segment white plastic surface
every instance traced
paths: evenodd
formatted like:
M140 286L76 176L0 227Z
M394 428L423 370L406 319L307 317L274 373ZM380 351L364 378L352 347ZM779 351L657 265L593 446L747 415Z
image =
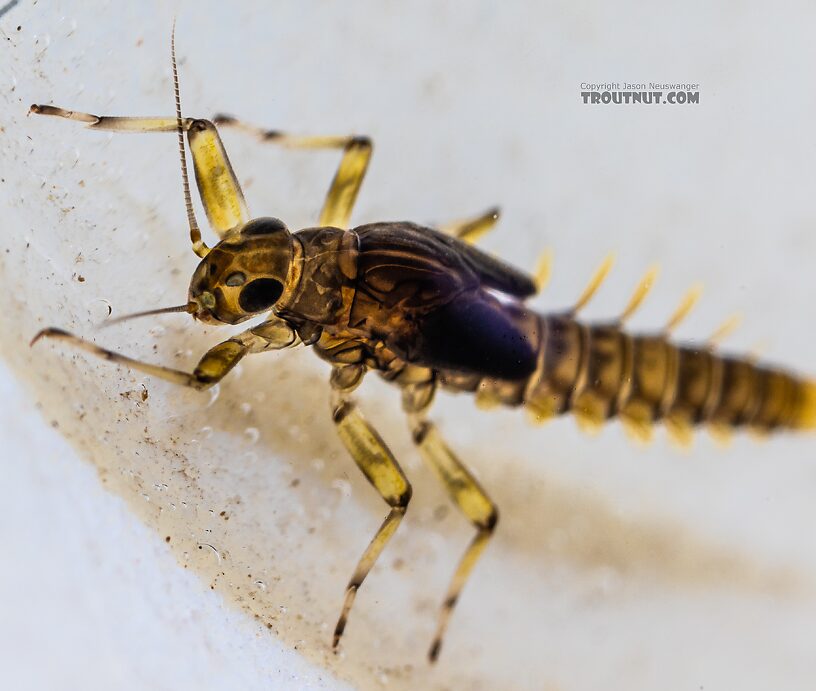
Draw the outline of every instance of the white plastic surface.
M816 92L807 87L816 55L811 33L816 9L804 1L781 17L767 3L683 5L676 10L568 3L353 3L148 3L19 4L0 18L0 160L2 355L17 383L3 380L1 475L11 511L0 524L0 541L11 548L1 569L3 674L22 688L321 688L345 682L356 688L593 689L811 689L816 675L816 540L816 439L779 437L764 443L742 436L721 450L703 434L689 454L673 450L662 435L645 450L629 444L616 424L588 439L568 419L533 429L517 411L477 411L467 398L440 397L436 416L449 441L474 468L503 511L499 530L461 598L438 666L430 668L424 658L447 581L471 533L412 450L394 390L371 378L358 397L412 477L415 495L407 519L357 599L339 656L329 652L330 637L347 577L386 511L336 441L327 412L327 368L307 351L252 357L211 396L181 390L45 342L30 351L27 342L40 327L55 324L137 357L187 368L226 331L200 328L181 314L95 331L111 306L114 315L182 302L196 260L188 246L173 136L90 133L74 123L25 116L29 103L42 102L107 114L172 114L168 37L175 11L185 113L201 117L225 110L262 125L302 133L366 133L377 147L354 220L445 221L501 203L503 220L482 246L525 268L549 245L557 256L552 286L535 302L546 310L568 305L607 250L617 250L619 263L586 317L613 315L651 261L663 262L661 281L631 326L642 330L662 323L691 282L703 280L707 295L679 336L704 338L732 311L744 312L747 324L728 343L739 352L765 341L766 358L815 373L813 308L816 211L813 204ZM278 151L229 132L224 138L254 214L280 216L294 229L313 223L338 157L332 153ZM692 106L591 106L580 103L581 81L700 81L702 103Z

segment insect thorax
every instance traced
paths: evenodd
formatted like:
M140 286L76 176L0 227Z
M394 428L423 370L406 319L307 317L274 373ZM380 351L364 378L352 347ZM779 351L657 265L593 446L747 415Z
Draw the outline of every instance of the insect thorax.
M294 234L295 254L293 265L292 287L277 311L283 317L297 323L311 323L317 326L331 326L343 323L349 311L354 294L354 286L357 270L358 243L356 234L333 227L303 229Z

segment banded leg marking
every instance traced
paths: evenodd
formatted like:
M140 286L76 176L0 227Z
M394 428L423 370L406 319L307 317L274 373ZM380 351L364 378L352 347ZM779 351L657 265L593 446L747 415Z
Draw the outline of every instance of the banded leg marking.
M187 136L194 165L195 175L201 199L211 226L220 237L249 220L249 213L244 196L215 125L207 120L183 117L181 125ZM177 124L176 117L135 117L101 116L48 105L34 105L30 106L30 113L52 116L86 124L88 128L119 133L135 133L176 132Z
M335 628L332 646L336 648L345 629L350 611L358 590L405 515L412 493L411 486L391 452L374 428L366 421L349 395L362 379L364 367L356 365L333 367L331 382L333 391L332 400L332 416L341 440L356 464L391 509L361 557L348 583L340 615Z
M403 406L408 414L413 440L423 458L439 477L452 501L476 529L476 534L466 549L453 575L440 611L436 632L429 651L429 660L434 663L438 658L444 634L459 596L472 570L492 535L498 522L498 509L476 479L464 464L450 449L444 441L433 423L424 419L423 411L430 405L433 392L433 384L408 385L403 391Z
M276 130L262 128L245 123L230 115L219 114L212 119L218 125L232 127L252 135L263 141L290 148L323 149L343 149L343 155L331 184L319 218L319 225L348 228L352 210L367 170L373 150L373 144L370 138L363 136L300 136L287 134Z
M192 373L140 361L101 347L58 328L51 327L42 330L32 339L31 345L44 338L49 338L63 341L101 358L167 381L199 390L207 389L217 383L226 376L242 358L248 354L285 348L295 345L299 342L297 335L291 327L282 320L275 318L231 338L213 347L205 353Z

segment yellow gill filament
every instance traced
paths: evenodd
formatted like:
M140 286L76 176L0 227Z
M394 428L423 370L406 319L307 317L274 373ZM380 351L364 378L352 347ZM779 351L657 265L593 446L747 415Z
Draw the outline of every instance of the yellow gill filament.
M741 314L735 314L724 321L715 331L710 337L707 342L709 347L713 349L717 347L740 326L743 320Z
M540 256L537 262L533 277L534 284L538 293L542 292L550 280L552 272L553 258L553 252L551 248L547 248Z
M571 314L575 314L585 307L595 294L600 286L606 278L614 263L615 258L614 254L609 254L604 260L594 274L586 288L570 311Z
M498 207L492 207L477 218L454 224L450 224L447 226L455 228L455 236L459 239L469 244L474 244L494 227L498 220L500 211Z
M671 317L664 328L664 332L669 333L676 329L679 324L685 319L702 295L702 284L696 284L686 293L677 309Z
M643 301L651 290L659 273L659 265L652 265L640 281L629 301L618 319L618 323L623 323L631 317L641 305Z

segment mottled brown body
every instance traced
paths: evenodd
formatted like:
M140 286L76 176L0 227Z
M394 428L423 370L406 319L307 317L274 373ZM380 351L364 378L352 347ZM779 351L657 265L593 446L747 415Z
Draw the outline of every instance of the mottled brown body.
M435 382L450 390L475 393L481 402L526 407L540 420L572 411L584 427L596 427L609 419L619 416L630 430L645 432L651 425L665 420L680 437L695 425L710 424L723 428L747 427L757 431L801 427L809 401L809 383L781 370L758 365L751 361L722 355L711 349L673 344L665 334L631 335L618 324L584 324L569 314L538 314L522 304L528 287L521 275L493 259L465 244L446 237L445 249L466 248L470 262L455 262L438 252L436 231L405 223L392 223L345 231L337 229L309 230L292 235L301 244L303 265L311 268L301 279L297 296L279 314L301 324L297 327L310 337L322 359L341 365L361 364L398 383ZM435 318L438 312L454 318L462 311L453 306L477 304L492 321L465 325L472 332L458 335ZM498 328L512 340L524 342L521 349L491 342L488 331ZM472 350L486 346L492 359L507 354L512 363L479 363ZM450 331L445 349L422 347L435 337L429 330L441 328ZM479 273L484 265L494 270L489 291ZM522 294L496 298L502 287ZM315 303L327 307L321 315L316 315ZM401 234L429 242L407 242ZM307 315L317 322L302 320Z

